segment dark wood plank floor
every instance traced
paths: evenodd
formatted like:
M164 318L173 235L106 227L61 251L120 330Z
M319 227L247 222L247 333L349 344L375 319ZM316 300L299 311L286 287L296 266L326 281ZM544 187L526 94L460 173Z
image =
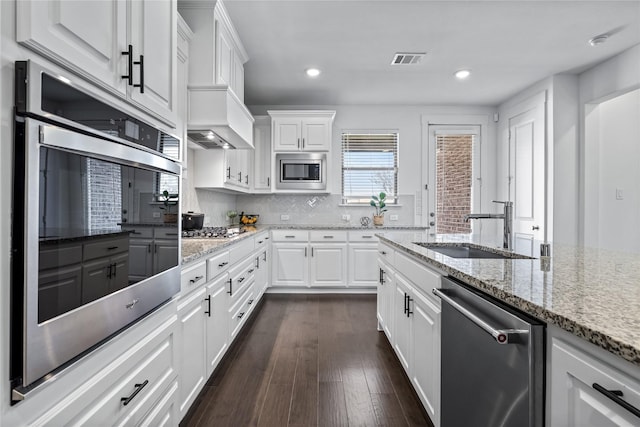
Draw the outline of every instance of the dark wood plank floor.
M213 375L181 426L388 426L432 426L384 335L376 330L376 295L288 295L266 294L260 310Z

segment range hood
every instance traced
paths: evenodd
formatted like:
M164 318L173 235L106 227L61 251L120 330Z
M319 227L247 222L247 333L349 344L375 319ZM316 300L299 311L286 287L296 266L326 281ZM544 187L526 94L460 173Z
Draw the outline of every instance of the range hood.
M236 31L221 1L178 1L179 12L194 34L189 42L189 72L187 88L187 126L189 139L206 148L216 148L228 143L226 148L245 149L253 149L253 117L244 104L244 76L243 67L248 57Z

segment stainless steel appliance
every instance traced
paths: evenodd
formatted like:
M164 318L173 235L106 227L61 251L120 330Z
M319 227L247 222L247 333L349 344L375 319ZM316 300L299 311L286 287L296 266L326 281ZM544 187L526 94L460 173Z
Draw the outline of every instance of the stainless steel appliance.
M276 155L276 162L278 170L278 178L276 184L276 189L305 190L326 190L326 154L322 153L280 153Z
M434 289L433 293L442 299L441 336L441 426L512 427L541 427L544 423L544 324L496 301L476 290L458 281L442 278L442 289Z
M160 193L167 189L174 201L178 201L180 165L174 161L180 149L179 140L110 105L90 86L69 76L49 71L30 61L15 62L15 117L12 243L11 366L12 400L18 401L47 377L172 297L179 291L179 224L162 224ZM153 268L141 275L130 272L129 266L141 263L141 257L154 255L129 244L136 233L136 224L152 225L162 230L164 252L154 260Z
M202 229L204 220L204 213L195 213L190 211L182 214L182 231L189 230L197 230Z

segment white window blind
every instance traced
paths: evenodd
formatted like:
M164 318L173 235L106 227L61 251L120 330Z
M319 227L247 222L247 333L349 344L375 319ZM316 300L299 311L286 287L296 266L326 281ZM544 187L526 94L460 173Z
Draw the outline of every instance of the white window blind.
M342 137L342 186L343 204L369 204L372 195L377 195L381 192L387 193L387 204L397 204L398 139L398 132L343 132Z

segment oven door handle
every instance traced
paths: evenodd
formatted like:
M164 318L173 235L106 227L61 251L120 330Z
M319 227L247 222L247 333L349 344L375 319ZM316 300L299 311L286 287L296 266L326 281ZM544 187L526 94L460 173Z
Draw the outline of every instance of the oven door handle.
M522 341L520 336L529 334L529 330L511 329L499 329L492 326L480 318L475 314L454 300L441 289L433 288L432 293L451 306L472 322L489 334L500 344L521 343Z

